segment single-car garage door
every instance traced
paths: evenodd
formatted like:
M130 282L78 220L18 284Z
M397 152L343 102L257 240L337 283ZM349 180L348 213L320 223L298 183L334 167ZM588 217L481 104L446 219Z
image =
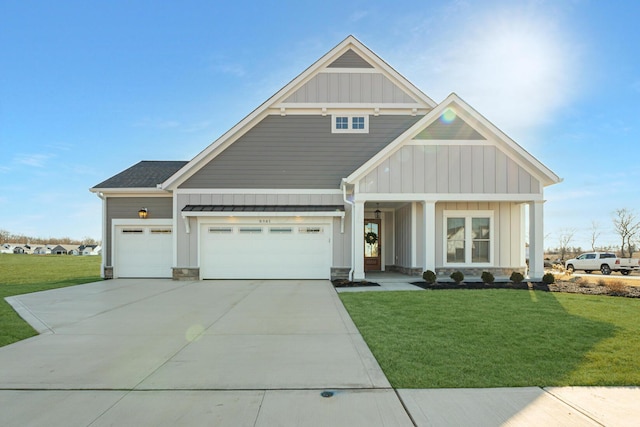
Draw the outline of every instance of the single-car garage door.
M114 277L129 278L170 278L172 274L172 226L116 226L114 240L115 247L114 256Z
M306 223L256 224L202 224L200 231L200 270L202 279L330 279L330 273L332 248L331 243L331 223Z

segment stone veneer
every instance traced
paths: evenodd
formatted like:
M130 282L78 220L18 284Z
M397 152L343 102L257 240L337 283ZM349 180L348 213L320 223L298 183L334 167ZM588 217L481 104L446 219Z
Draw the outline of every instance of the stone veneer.
M388 265L385 267L385 271L392 272L396 272L407 275L408 276L414 276L421 277L423 272L423 269L419 267L412 267L414 268L392 265Z
M111 266L105 266L104 269L103 274L104 272L104 278L105 280L109 279L113 279L113 267Z
M348 280L349 276L350 268L348 267L332 267L331 270L331 280Z
M199 268L195 267L173 267L172 270L172 280L185 281L199 280Z

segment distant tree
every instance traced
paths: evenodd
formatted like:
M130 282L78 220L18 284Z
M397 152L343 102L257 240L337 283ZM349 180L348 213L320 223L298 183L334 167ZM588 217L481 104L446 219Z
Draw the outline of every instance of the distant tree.
M5 243L9 242L9 238L11 234L9 231L2 229L0 229L0 243Z
M560 255L561 260L565 261L565 257L569 249L569 245L573 239L575 233L575 229L565 229L560 231L559 238L559 244L558 251Z
M640 232L640 222L637 218L636 213L632 210L625 208L617 209L613 214L613 219L614 229L621 239L621 248L620 246L621 257L625 258L628 250L628 257L631 257L635 246L637 236Z
M596 251L596 242L600 235L601 235L600 226L598 222L596 221L592 221L591 226L591 235L590 233L591 247L592 251Z

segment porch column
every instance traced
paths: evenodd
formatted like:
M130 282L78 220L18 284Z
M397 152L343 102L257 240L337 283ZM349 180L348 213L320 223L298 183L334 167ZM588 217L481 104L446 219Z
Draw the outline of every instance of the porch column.
M353 251L354 256L353 265L354 272L353 273L353 280L362 280L365 278L364 271L364 201L356 201L352 208L353 210L352 220L355 222L353 227L354 233L352 240L354 246Z
M531 201L529 205L529 278L532 279L537 280L541 279L544 274L544 262L543 258L544 254L544 247L543 237L544 233L543 226L543 205L544 201Z
M424 251L423 269L425 270L437 271L435 266L436 234L435 201L423 201L423 211L424 247L423 245Z

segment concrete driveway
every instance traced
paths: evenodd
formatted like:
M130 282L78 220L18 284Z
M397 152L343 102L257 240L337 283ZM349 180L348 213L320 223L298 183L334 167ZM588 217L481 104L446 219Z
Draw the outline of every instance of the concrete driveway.
M0 349L0 425L168 425L189 424L212 425L303 425L302 419L321 425L412 425L410 419L328 281L213 281L179 282L168 280L130 280L107 281L10 298L10 303L43 334ZM321 391L333 390L333 397L321 397Z

